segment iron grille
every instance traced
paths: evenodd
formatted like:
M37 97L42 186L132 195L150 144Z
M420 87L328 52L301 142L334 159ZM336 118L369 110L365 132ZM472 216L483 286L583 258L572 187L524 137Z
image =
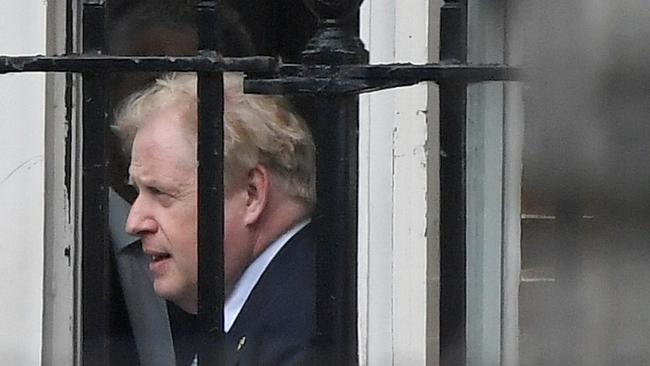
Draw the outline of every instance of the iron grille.
M356 314L357 166L358 155L357 96L361 93L430 81L438 83L440 88L440 244L441 272L440 319L441 365L465 365L466 252L465 176L466 90L469 83L488 81L509 81L520 79L521 70L505 65L467 65L467 0L446 0L441 8L440 63L419 64L368 64L367 53L359 39L342 26L342 20L357 14L362 0L305 0L306 5L319 17L319 29L304 51L301 64L286 64L275 58L264 56L224 58L217 55L218 41L214 28L216 1L200 1L197 6L200 51L193 57L131 57L105 54L103 29L105 0L84 0L83 5L83 54L71 54L71 31L67 35L67 54L59 56L0 57L0 74L32 71L81 73L83 80L83 249L82 330L84 342L81 346L82 362L89 365L108 365L109 319L110 315L107 231L107 135L105 77L106 72L172 71L194 71L198 73L200 100L223 100L223 71L246 72L245 89L248 93L317 95L312 132L318 149L318 204L314 219L319 221L318 282L318 322L321 345L333 355L332 364L357 364ZM223 167L223 103L199 103L199 315L202 338L198 354L200 364L217 365L222 355L217 345L223 337L223 282L222 225L209 225L205 223L222 222L223 196L221 169L201 169L206 166Z

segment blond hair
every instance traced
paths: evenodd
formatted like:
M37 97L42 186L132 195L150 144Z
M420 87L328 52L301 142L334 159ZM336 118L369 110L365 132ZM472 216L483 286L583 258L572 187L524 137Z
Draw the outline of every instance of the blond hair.
M270 171L286 194L311 209L316 201L315 184L315 148L309 131L305 123L282 97L278 96L243 94L243 76L238 73L224 73L224 148L225 152L224 167L224 185L227 192L232 188L235 180L241 177L258 164L264 165ZM118 110L116 117L116 129L123 141L126 154L130 151L133 140L137 131L151 112L170 106L189 107L185 120L188 131L192 136L196 148L197 124L197 77L193 74L172 73L163 76L151 86L128 97Z

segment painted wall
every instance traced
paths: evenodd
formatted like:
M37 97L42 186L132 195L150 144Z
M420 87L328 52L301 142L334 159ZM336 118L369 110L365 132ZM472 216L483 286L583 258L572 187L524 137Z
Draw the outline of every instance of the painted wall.
M44 161L44 107L45 79L43 74L26 74L22 75L0 75L0 254L0 325L0 360L6 365L40 365L42 300ZM0 0L3 17L0 23L0 55L41 54L45 53L45 1L30 1Z

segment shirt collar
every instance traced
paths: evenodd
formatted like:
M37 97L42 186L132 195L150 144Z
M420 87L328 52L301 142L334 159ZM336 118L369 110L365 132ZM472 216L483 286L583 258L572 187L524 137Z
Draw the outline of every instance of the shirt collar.
M115 251L118 253L139 239L138 237L129 235L125 230L126 223L130 209L130 205L110 187L109 190L109 228L111 237Z
M246 269L235 285L232 291L224 303L224 326L225 332L228 332L231 328L253 289L268 266L275 256L292 237L309 223L311 219L306 219L297 224L290 229L269 245L269 247L256 258Z

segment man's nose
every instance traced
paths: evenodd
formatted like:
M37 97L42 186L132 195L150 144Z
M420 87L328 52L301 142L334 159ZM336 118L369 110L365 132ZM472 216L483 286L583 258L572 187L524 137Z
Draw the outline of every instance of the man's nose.
M152 211L147 209L147 205L144 201L141 196L138 196L132 206L128 216L125 229L129 235L140 236L157 231L157 224L155 220L151 215Z

